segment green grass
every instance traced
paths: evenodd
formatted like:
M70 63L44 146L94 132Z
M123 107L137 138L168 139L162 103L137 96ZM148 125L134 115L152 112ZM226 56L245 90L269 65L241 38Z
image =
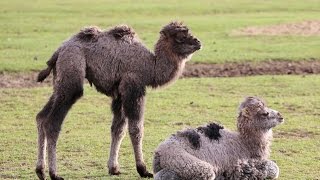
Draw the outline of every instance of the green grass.
M261 61L269 59L281 59L297 60L314 58L319 59L320 55L319 46L320 40L319 36L308 37L294 36L270 37L263 36L253 37L240 37L228 36L232 30L248 26L258 26L319 19L320 15L320 0L290 0L282 1L272 0L266 1L258 0L226 0L212 1L208 0L194 1L161 0L153 1L120 1L112 0L108 1L100 0L93 1L79 0L60 1L38 0L30 2L19 0L6 0L0 2L0 71L22 71L39 70L45 66L45 62L59 45L64 40L84 26L95 25L105 28L122 23L132 25L148 47L152 48L158 37L158 32L162 26L173 20L183 20L202 41L203 49L194 56L193 62L202 62L217 63L230 62Z
M148 91L145 122L144 154L149 171L151 167L153 151L160 142L176 131L188 126L195 127L211 121L216 121L231 129L235 129L235 121L238 103L246 96L256 95L264 98L272 108L280 111L285 118L285 123L274 129L274 141L272 147L271 159L276 160L281 170L280 179L316 179L320 177L320 126L319 122L320 108L320 79L318 75L311 76L261 76L257 77L185 79L180 80L174 85L163 90ZM135 169L133 154L128 135L124 140L120 153L120 162L123 174L119 177L108 177L106 165L110 143L110 130L111 114L109 105L111 100L97 92L86 84L84 96L71 110L65 121L58 145L58 164L60 174L67 179L139 179ZM35 179L34 167L36 160L36 133L35 116L47 100L51 92L51 87L28 89L0 89L0 133L0 179Z

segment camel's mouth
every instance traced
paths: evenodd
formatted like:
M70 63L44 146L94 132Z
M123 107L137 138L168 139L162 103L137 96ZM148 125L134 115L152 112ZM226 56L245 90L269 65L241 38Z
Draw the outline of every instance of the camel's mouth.
M201 50L202 47L200 43L199 45L196 45L195 48L197 50Z
M279 118L278 121L281 125L284 121L284 118Z

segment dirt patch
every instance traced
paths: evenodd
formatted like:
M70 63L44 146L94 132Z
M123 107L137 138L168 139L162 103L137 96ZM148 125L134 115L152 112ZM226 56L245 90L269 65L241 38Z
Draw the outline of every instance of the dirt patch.
M241 76L264 75L270 75L293 74L299 75L304 74L320 74L320 60L310 60L308 61L268 61L257 63L237 63L215 64L188 64L183 74L183 77L233 77Z
M194 77L233 77L242 76L265 75L270 75L293 74L299 75L312 74L320 74L320 60L309 60L307 61L267 61L259 63L237 63L215 64L205 64L203 63L187 64L184 72L182 76L183 78ZM38 72L33 72L29 73L4 73L0 74L0 88L27 88L34 87L47 86L52 83L52 76L50 76L42 83L37 83L36 79Z
M22 88L26 87L27 88L32 87L36 87L45 86L51 84L52 80L51 74L43 83L37 83L36 81L38 73L39 72L31 72L29 73L1 73L0 76L0 88Z
M267 35L272 36L287 35L291 35L312 36L319 36L320 34L320 20L313 20L311 21L306 21L295 23L281 24L268 26L260 27L252 26L254 27L248 27L232 31L230 35L241 36L248 36Z
M290 131L284 131L274 132L274 136L278 138L314 138L314 137L319 135L318 133L310 131L307 131L303 129L294 129Z

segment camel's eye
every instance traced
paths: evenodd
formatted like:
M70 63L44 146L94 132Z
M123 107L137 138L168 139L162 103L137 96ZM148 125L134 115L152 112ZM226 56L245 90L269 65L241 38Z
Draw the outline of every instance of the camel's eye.
M264 112L263 111L262 116L267 117L269 114L269 112Z
M184 33L188 33L188 31L189 30L185 29L180 32Z
M174 40L178 43L183 43L184 42L182 38L177 38Z
M187 37L183 35L179 35L181 36L177 36L175 39L176 42L179 43L184 43L185 42Z

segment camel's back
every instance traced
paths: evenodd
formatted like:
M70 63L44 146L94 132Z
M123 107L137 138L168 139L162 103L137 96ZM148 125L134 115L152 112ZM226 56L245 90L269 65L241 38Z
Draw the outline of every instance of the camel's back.
M105 73L116 73L121 74L130 72L134 72L149 73L150 67L145 67L154 63L154 56L152 52L146 48L146 46L137 38L117 38L110 34L105 33L100 36L96 43L88 44L85 50L88 69L89 68L95 69L95 72L100 73L97 71L101 70ZM99 69L95 68L99 67Z
M81 31L73 36L62 44L61 49L68 51L71 53L80 53L78 52L70 52L74 49L80 49L85 57L87 65L87 68L92 68L97 74L99 70L103 70L105 72L112 72L116 70L120 73L124 73L126 71L142 71L144 66L145 66L149 63L154 64L154 55L141 41L137 36L132 28L126 25L120 25L122 26L117 26L106 31L102 31L97 27L90 27L82 29Z
M138 76L138 78L142 84L149 84L154 72L154 64L155 60L154 55L139 39L137 36L129 32L120 30L115 28L98 34L92 41L82 43L84 53L86 61L86 78L95 85L98 90L108 95L116 84L119 84L120 80L127 78L123 76Z
M122 66L131 65L129 66L135 65L139 66L146 63L144 61L153 61L154 55L137 37L132 37L117 38L110 34L102 34L96 43L92 45L88 48L88 53L92 56L86 58L91 61L88 63L92 62L99 63L100 60L102 64L107 63L111 65L114 64L122 64Z
M113 72L115 70L111 67L116 67L121 66L120 70L121 72L121 68L124 70L128 69L133 70L140 70L149 62L154 63L154 55L141 41L137 36L133 30L133 29L125 25L117 26L109 30L105 31L100 30L98 27L90 27L82 29L81 31L74 35L63 43L60 48L60 54L63 53L77 54L81 53L85 56L86 62L89 68L94 68L99 66L99 70L100 68L107 72L110 67Z

